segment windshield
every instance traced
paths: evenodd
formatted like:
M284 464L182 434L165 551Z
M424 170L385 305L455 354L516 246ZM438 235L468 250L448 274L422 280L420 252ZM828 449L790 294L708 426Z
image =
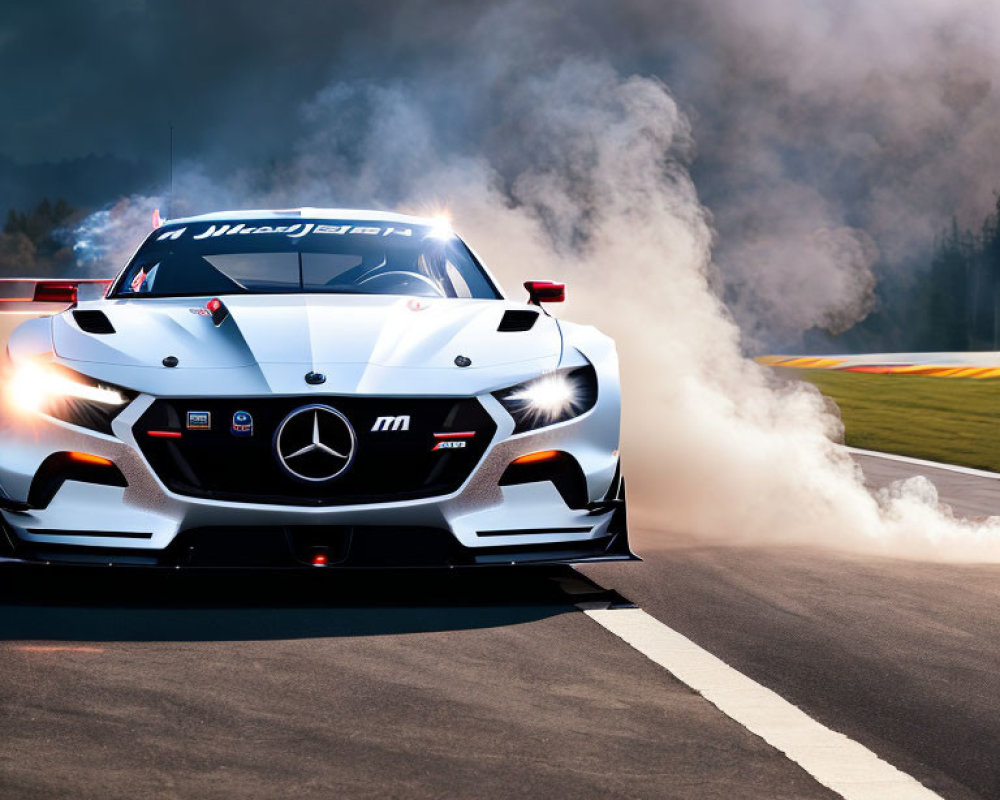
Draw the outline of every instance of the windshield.
M348 293L410 295L434 297L497 299L501 296L463 242L452 233L427 226L383 222L315 220L273 220L191 223L160 228L148 239L116 281L111 297L126 298L240 294L313 293Z

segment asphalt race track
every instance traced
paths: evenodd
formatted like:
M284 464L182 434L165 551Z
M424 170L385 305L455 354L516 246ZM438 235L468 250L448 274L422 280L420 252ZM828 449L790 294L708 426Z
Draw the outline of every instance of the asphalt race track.
M634 531L634 544L646 562L571 569L369 575L224 575L6 568L0 574L0 798L275 798L279 797L412 798L837 798L797 764L580 610L580 606L609 607L612 614L641 609L834 731L844 734L944 798L1000 798L1000 624L1000 565L943 565L838 553L817 548L707 546L657 532ZM1000 480L948 472L938 476L942 500L973 516L1000 511ZM930 470L918 465L858 455L872 485Z

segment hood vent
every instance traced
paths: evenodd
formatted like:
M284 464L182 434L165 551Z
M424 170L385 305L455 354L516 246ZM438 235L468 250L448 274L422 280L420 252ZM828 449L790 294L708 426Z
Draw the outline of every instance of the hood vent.
M500 332L521 332L530 330L534 325L538 317L538 312L530 310L508 310L504 313L497 330Z
M107 317L104 312L97 310L77 310L72 312L75 320L79 327L84 331L93 334L111 334L115 333L115 329L110 321Z

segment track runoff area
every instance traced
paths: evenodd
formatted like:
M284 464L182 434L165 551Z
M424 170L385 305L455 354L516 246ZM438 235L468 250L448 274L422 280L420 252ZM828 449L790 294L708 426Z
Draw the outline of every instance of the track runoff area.
M219 575L7 569L0 584L0 797L350 797L797 798L990 798L1000 796L1000 767L993 755L1000 733L996 664L1000 654L1000 566L943 565L831 552L817 548L712 546L639 529L633 539L645 562L558 569L403 575ZM1000 507L999 476L856 452L873 486L918 473L937 481L944 501L973 516Z

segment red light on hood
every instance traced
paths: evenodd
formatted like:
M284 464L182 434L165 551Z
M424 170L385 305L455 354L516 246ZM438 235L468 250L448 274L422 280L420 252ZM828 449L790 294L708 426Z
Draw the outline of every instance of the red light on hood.
M211 298L206 304L206 309L213 313L217 312L222 306L222 301L218 298Z

